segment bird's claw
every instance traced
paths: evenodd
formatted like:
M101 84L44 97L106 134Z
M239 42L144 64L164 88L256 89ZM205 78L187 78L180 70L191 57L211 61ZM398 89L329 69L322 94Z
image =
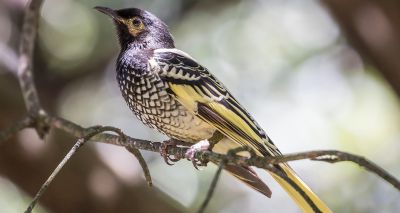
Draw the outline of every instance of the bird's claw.
M208 141L207 140L203 140L193 145L186 151L185 156L187 159L191 161L194 167L198 170L198 167L201 166L206 166L207 164L208 163L195 158L195 154L200 151L204 151L208 150L210 145Z
M174 147L178 144L176 140L172 139L168 139L170 140L167 140L162 143L161 144L160 149L160 153L164 160L167 165L174 165L174 162L176 162L180 160L180 158L175 157L177 156L171 157L171 156L168 152L168 150L171 146Z

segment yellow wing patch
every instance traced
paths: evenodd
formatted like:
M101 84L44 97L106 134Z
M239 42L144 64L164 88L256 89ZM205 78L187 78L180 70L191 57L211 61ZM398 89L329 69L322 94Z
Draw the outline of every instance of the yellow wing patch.
M211 102L207 104L207 105L216 112L228 121L234 124L246 134L256 141L263 141L251 128L242 118L232 111L228 109L223 105L218 103L219 102Z
M174 93L177 97L178 101L183 105L189 110L195 113L196 113L197 109L197 102L201 102L202 103L207 101L204 97L197 93L195 89L192 86L188 85L184 85L169 83L169 87Z
M250 147L255 150L257 154L261 155L260 149L248 140L254 141L258 145L264 146L267 151L269 149L265 146L264 139L257 135L254 131L239 115L227 108L223 105L206 96L199 94L199 92L190 85L184 85L169 83L169 86L176 96L179 102L192 112L197 115L197 104L201 103L205 105L222 119L224 120L227 125L217 122L210 120L203 116L199 116L208 123L214 126L222 133L237 143L241 145L245 145ZM232 130L232 128L229 128L228 124L233 127L239 131Z

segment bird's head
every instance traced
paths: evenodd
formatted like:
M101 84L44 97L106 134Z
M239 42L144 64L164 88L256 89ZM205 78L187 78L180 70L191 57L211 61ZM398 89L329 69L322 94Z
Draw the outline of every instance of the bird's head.
M144 49L173 48L174 48L174 42L166 24L154 15L147 11L135 8L131 8L118 10L114 10L106 7L95 7L95 9L107 15L112 18L115 24L120 44L123 49L127 48Z

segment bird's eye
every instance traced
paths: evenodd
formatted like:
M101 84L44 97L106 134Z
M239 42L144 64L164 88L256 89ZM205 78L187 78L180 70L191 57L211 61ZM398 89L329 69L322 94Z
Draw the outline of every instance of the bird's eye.
M138 18L133 18L132 20L132 24L133 26L138 28L142 25L142 21Z

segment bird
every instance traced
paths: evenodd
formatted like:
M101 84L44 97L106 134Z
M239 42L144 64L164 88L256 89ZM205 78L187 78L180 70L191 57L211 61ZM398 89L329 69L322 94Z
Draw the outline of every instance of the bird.
M128 8L116 10L110 8L97 6L95 9L109 16L113 20L120 46L120 51L116 64L116 77L123 97L129 107L140 121L166 135L173 140L193 143L192 151L207 147L207 143L214 142L212 150L219 153L225 153L229 150L239 147L247 147L258 156L264 157L271 156L281 156L282 154L265 132L250 114L229 91L225 85L219 80L205 67L187 53L175 47L174 40L166 24L160 19L148 11L136 8ZM329 208L297 175L287 163L280 163L273 166L285 176L285 179L271 172L272 177L282 186L303 212L332 212ZM269 188L250 167L229 165L223 168L246 184L268 197L272 196Z

